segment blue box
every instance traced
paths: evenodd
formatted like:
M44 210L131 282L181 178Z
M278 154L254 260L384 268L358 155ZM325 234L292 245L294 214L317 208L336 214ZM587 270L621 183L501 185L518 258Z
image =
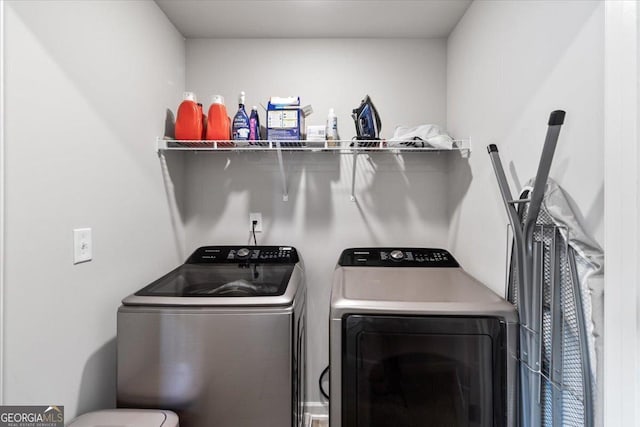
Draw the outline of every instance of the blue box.
M285 98L277 97L272 97L268 103L266 124L267 134L267 140L292 141L303 140L304 118L300 106L300 97L289 97Z

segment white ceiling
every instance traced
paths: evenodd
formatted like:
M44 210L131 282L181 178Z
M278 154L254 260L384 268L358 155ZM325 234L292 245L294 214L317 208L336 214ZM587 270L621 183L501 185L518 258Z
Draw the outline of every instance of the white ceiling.
M187 38L319 38L332 37L341 38L376 37L389 38L410 37L427 38L448 36L465 12L472 0L248 0L154 0L177 28Z

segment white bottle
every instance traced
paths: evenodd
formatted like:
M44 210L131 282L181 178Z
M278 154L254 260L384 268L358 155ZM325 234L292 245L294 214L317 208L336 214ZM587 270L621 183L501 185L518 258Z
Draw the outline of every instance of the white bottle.
M337 116L336 116L333 108L330 108L327 119L326 128L326 138L328 142L328 146L335 146L336 142L339 138L337 128Z

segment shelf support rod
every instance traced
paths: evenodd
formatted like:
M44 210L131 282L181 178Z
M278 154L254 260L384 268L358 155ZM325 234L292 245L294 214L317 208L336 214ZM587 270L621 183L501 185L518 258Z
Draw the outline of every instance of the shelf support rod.
M288 195L286 178L283 161L281 148L280 141L276 141L277 154L280 172L282 184L283 192L283 201L286 202L288 201Z
M354 150L353 151L353 157L352 178L352 185L351 196L350 198L352 202L356 202L355 191L355 186L356 174L357 164L358 150L356 149Z

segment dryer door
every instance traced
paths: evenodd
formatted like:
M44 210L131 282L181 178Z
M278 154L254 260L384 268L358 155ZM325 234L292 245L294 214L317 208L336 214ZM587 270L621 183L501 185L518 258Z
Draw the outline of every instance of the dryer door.
M344 319L342 368L342 426L366 427L481 426L505 426L506 370L505 326L496 318L421 317L350 315Z

